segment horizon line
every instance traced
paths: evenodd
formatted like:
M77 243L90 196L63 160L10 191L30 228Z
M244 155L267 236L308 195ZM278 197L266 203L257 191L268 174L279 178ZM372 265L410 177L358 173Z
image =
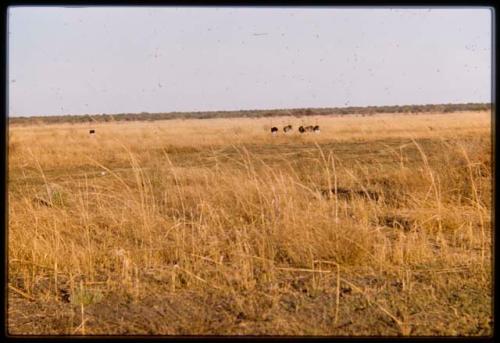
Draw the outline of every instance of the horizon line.
M63 117L72 116L72 117L85 116L121 115L150 114L187 114L212 113L221 112L225 113L230 112L240 112L263 111L275 111L298 110L302 110L335 109L364 108L396 107L416 106L463 105L471 105L482 104L491 105L494 103L490 101L491 102L469 102L447 103L408 104L400 105L363 105L336 106L330 107L316 107L272 108L239 109L229 110L206 110L166 111L150 112L146 111L136 112L123 112L107 113L103 112L99 113L67 114L59 114L55 115L49 114L19 115L7 115L7 118L13 118L54 117Z

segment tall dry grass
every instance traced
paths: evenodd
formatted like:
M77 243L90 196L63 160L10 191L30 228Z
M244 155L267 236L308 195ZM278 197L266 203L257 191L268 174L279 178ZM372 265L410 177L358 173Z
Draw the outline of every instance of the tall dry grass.
M301 118L166 121L157 123L97 124L95 136L88 136L88 125L68 125L9 128L9 283L11 294L9 329L12 333L65 333L74 334L119 333L187 334L476 335L491 333L491 164L490 113L477 113L436 115L333 118L320 117L307 120L321 124L322 134L269 136L270 125L302 124ZM35 314L45 314L47 320L33 321ZM26 322L22 314L35 310Z

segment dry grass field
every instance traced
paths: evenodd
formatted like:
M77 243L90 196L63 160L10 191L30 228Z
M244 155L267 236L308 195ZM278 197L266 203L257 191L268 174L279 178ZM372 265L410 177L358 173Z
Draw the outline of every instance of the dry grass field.
M10 334L262 335L492 335L492 197L491 116L490 112L460 112L443 114L352 116L340 117L181 120L67 125L9 126L8 163L8 329ZM321 125L321 133L298 134L298 125ZM281 128L287 124L295 126L292 133L284 134ZM281 129L275 137L270 134L271 125Z

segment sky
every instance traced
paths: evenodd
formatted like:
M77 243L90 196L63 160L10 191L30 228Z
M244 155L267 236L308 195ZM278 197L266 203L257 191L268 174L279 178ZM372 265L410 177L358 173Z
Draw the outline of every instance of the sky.
M486 7L464 8L382 8L204 7L9 7L8 15L8 116L231 110L361 106L479 102L491 102L491 64L492 10Z

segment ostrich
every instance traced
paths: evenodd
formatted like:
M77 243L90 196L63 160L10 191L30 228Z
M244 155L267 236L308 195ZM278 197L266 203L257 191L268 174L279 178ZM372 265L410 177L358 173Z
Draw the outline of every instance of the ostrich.
M311 132L313 131L313 127L314 126L310 125L305 127L305 131L310 132Z
M315 125L313 129L314 132L316 133L320 133L320 129L319 125Z
M302 133L304 133L306 131L304 127L302 126L299 127L299 132Z
M278 128L277 127L273 127L271 128L271 132L273 135L277 134L278 130Z
M89 130L89 134L95 134L95 130L94 129L90 129L92 130Z
M284 127L283 130L285 132L291 131L292 129L292 125L288 125Z

